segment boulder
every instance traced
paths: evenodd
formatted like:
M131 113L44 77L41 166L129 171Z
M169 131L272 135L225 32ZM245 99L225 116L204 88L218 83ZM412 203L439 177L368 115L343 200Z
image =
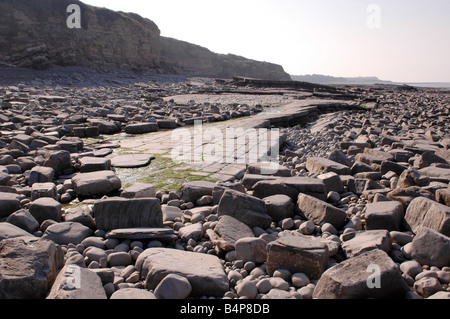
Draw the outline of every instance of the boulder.
M43 166L52 168L57 176L68 171L72 169L72 164L70 154L68 151L60 150L62 151L50 151L45 155L44 159Z
M31 169L31 171L29 177L29 186L31 186L36 183L46 183L53 182L55 175L54 169L50 167L36 166Z
M230 251L235 250L236 243L240 238L254 237L253 231L245 224L241 222L235 218L227 215L225 215L220 218L213 231L207 234L211 234L210 239L213 243L222 250L226 252Z
M288 270L292 273L304 273L311 279L318 279L326 269L327 263L329 256L329 251L327 245L317 240L314 240L306 236L300 235L298 236L285 236L271 242L267 245L267 273L272 276L277 269L284 269Z
M52 198L42 197L37 199L30 204L29 211L32 216L36 219L39 224L49 219L57 222L61 222L61 213L62 205L57 201Z
M347 217L346 212L331 205L314 197L304 194L299 194L297 202L297 207L300 212L308 219L314 222L316 225L321 226L326 223L329 223L334 226L337 230L342 229L345 223Z
M293 176L291 174L291 170L285 166L279 165L274 170L273 165L267 166L267 163L263 163L259 162L260 163L253 163L249 165L247 169L246 174L268 175L274 176L287 177ZM267 174L264 173L267 171Z
M403 188L397 188L388 193L387 192L387 197L392 200L401 202L405 207L406 209L414 199L418 197L425 197L431 199L433 199L433 194L430 192L417 186L409 186L411 187Z
M322 174L316 177L321 180L322 180L326 187L327 194L331 191L337 192L338 193L342 193L344 190L344 185L339 175L334 172L330 172L328 173Z
M318 174L321 174L329 172L334 172L340 175L350 175L351 171L349 167L345 165L341 164L325 158L315 157L309 157L306 162L306 169L310 172Z
M262 199L267 208L267 213L272 217L273 221L277 222L284 219L293 217L295 213L295 208L293 200L289 196L285 195L273 195Z
M450 265L450 237L442 234L432 229L423 226L414 238L411 245L411 257L423 265L435 266L440 268Z
M20 201L21 199L19 195L14 193L8 193L0 192L0 218L4 218L9 216L11 214L20 209Z
M191 297L210 296L221 297L228 291L229 287L228 279L219 258L215 256L207 254L200 254L192 252L163 248L152 248L146 250L140 254L136 262L136 269L140 274L146 288L149 289L155 289L162 280L170 274L176 274L184 277L188 280L192 287Z
M87 227L79 223L69 222L62 222L53 224L47 227L42 238L45 239L51 240L60 245L76 244L76 245L81 243L85 238L90 237L93 233L93 231Z
M47 299L82 300L90 300L107 299L100 277L94 272L86 268L82 268L75 265L66 265L60 272L53 285Z
M379 249L389 253L392 248L392 239L389 232L386 230L370 230L366 231L361 231L356 233L354 237L349 240L343 242L341 246L347 258L351 258L370 250Z
M179 235L180 239L184 242L187 242L191 239L198 241L201 239L204 233L203 227L201 223L195 223L197 224L192 224L181 228L180 230L179 228Z
M45 197L48 198L57 199L57 195L56 186L53 182L49 182L47 183L34 183L32 187L31 188L31 197L32 201L39 199L37 198L41 198Z
M427 227L450 237L450 207L445 205L440 204L430 199L423 197L418 197L411 202L406 211L405 218L408 225L414 233L418 233L423 227Z
M157 299L171 299L169 300L185 299L189 296L192 290L192 287L188 279L182 276L175 274L169 274L161 281L155 289L155 295Z
M28 232L23 229L16 226L10 223L6 222L2 222L1 224L0 222L0 241L6 239L22 237L29 237L34 238L34 236Z
M265 229L269 227L273 219L267 213L267 209L265 203L261 200L255 197L233 190L226 190L221 199L218 206L218 215L221 216L228 215L237 219L250 227L258 227Z
M75 191L77 195L86 197L93 196L106 195L111 193L120 189L122 185L120 179L111 171L96 171L98 172L86 173L81 173L72 178L72 183Z
M404 207L402 203L395 201L382 201L384 202L379 202L367 204L365 209L366 227L368 230L385 229L391 231L400 230L402 226L404 218Z
M295 177L280 177L270 180L261 180L253 185L253 194L255 197L262 198L282 194L290 197L294 201L296 201L299 193L304 193L322 200L326 200L327 196L326 187L323 181L315 178Z
M121 197L128 198L143 198L156 197L156 195L155 186L151 184L141 183L135 183L133 184L127 188L121 193Z
M82 205L72 208L68 209L65 213L63 218L65 222L77 222L91 229L96 229L96 224L94 219L92 215L92 210L90 206L86 205Z
M83 157L79 159L80 168L80 172L83 173L88 173L98 171L106 171L111 169L111 160L106 158L92 157Z
M62 253L52 241L28 238L17 238L13 239L5 239L0 242L0 299L42 299L46 297L48 291L51 287L57 276L59 266L61 261Z
M187 203L190 202L194 203L200 198L205 195L211 195L212 197L213 190L216 185L215 183L204 181L197 181L193 182L184 183L180 190L181 194L181 198L180 199Z
M328 269L322 276L314 289L313 298L318 299L366 299L370 298L381 299L404 298L409 288L403 279L401 272L395 262L382 250L376 249L361 254L353 258L348 259L335 266ZM378 279L375 275L379 275Z
M242 238L236 241L235 248L238 259L242 260L245 262L249 261L254 263L259 264L266 262L267 256L267 245L266 241L260 238L250 237Z
M39 225L38 221L34 218L28 210L22 209L17 211L12 214L7 218L6 222L16 226L24 230L29 233L33 233L37 230L39 229Z
M95 202L93 209L94 217L98 228L106 231L115 229L141 227L163 227L163 222L160 201L155 198L147 198L129 199L118 197L114 197L105 199Z

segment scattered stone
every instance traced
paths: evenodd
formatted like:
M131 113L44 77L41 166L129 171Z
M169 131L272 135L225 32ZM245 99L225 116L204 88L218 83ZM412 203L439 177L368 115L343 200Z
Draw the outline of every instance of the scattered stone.
M128 300L149 299L157 299L154 293L144 289L132 288L125 288L114 292L110 297L110 299L116 300L115 299L125 300L130 299Z
M259 238L251 237L243 238L236 241L235 247L236 251L237 257L245 262L250 261L254 262L257 264L264 263L267 258L267 243L263 239Z
M352 258L348 259L329 269L324 273L317 284L313 294L313 298L322 299L361 299L374 298L378 299L399 298L404 298L406 293L409 289L404 280L398 267L384 251L377 249L369 251ZM376 269L378 275L379 273L378 281L374 280L373 274ZM372 266L377 264L377 268Z
M87 227L79 223L69 222L64 222L60 223L55 223L47 227L41 239L47 239L52 241L60 245L79 244L86 238L91 236L93 233L93 231Z
M252 229L245 224L241 222L235 218L227 215L223 215L219 220L214 229L208 232L211 241L218 247L222 250L226 252L231 251L236 249L236 242L240 239L254 236Z
M136 268L139 272L146 288L149 289L155 289L160 282L169 274L177 274L187 278L192 287L191 297L197 297L205 295L210 296L222 297L229 288L228 280L218 257L206 254L200 254L196 253L164 248L152 248L146 250L140 254L136 262Z
M62 205L58 202L52 198L42 197L44 198L39 198L31 203L29 210L30 213L37 221L40 224L46 220L50 219L60 223L61 219L61 213Z
M341 246L347 258L351 258L370 250L379 249L389 253L392 248L392 238L390 237L390 233L386 230L370 230L366 231L357 232L353 238L349 240L343 242Z
M327 261L329 256L328 247L319 241L313 240L305 236L286 236L268 244L267 247L267 270L268 274L272 275L274 271L281 268L289 270L292 273L296 273L300 272L306 274L310 279L319 279L326 267Z
M423 265L427 265L441 267L448 266L450 263L450 238L436 231L426 227L422 227L420 231L416 235L411 244L411 257Z
M133 154L131 155L123 155L112 158L111 162L111 166L113 167L124 168L136 168L148 166L153 159L155 159L152 155L142 154Z
M311 196L304 194L300 194L298 197L297 206L306 218L312 221L317 225L321 226L326 223L330 223L337 229L341 229L345 225L345 221L347 217L346 213L340 209L333 206L325 202Z
M96 171L98 172L86 173L81 173L72 178L72 182L74 190L77 195L89 197L90 196L106 195L111 193L121 188L121 182L119 178L111 171Z
M423 197L418 197L411 202L406 211L405 220L414 233L418 233L424 227L430 228L447 236L450 236L450 207L438 203L430 199Z
M388 201L384 202L379 202L366 205L365 211L366 227L368 230L385 229L391 231L400 230L403 224L404 214L404 207L402 203L394 201Z

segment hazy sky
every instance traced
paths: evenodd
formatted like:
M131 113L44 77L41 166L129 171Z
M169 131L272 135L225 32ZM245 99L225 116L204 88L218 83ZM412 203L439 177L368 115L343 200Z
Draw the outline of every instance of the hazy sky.
M126 12L134 12L155 22L161 31L161 35L201 45L217 53L231 53L258 60L281 64L290 75L319 74L338 76L376 76L381 79L402 82L450 82L450 0L310 0L123 0L81 0L85 3Z

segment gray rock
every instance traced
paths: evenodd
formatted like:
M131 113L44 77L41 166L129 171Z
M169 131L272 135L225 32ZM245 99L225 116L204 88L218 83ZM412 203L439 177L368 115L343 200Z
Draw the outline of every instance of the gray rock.
M277 269L286 269L293 273L305 273L310 279L319 279L325 269L329 255L328 247L319 241L311 239L302 235L298 236L288 236L282 237L268 244L267 249L268 254L267 261L267 271L269 275L273 274Z
M249 165L247 169L246 174L266 175L275 176L286 177L290 177L291 175L291 170L288 168L284 166L278 165L276 169L273 168L272 165L268 168L267 163L253 163ZM269 174L264 174L265 171L269 172L267 173Z
M94 272L86 268L83 268L72 265L66 265L60 272L53 285L47 299L57 299L74 300L81 299L90 300L107 299L100 277Z
M425 277L419 280L417 280L414 284L414 291L418 294L424 298L428 298L428 297L433 295L438 292L442 291L443 289L441 284L437 278L429 277Z
M44 159L43 166L52 168L54 171L56 175L58 175L72 169L72 164L70 154L68 151L62 150L60 151L50 151L45 155Z
M175 274L169 274L161 281L155 289L155 296L159 299L169 299L174 300L181 299L185 299L189 296L192 291L192 287L188 279L182 276Z
M156 195L155 186L151 184L141 183L135 183L126 189L122 192L121 197L128 198L143 198L156 197Z
M447 236L450 236L450 207L438 203L430 199L423 197L418 197L411 202L406 211L405 218L406 221L414 233L417 233L424 227L430 228Z
M191 239L198 241L203 237L204 232L202 224L198 223L197 224L193 224L188 226L182 227L179 231L179 236L183 242L187 242Z
M236 243L239 239L249 237L254 237L253 231L245 224L233 217L225 215L220 218L214 229L214 231L208 232L211 241L222 250L226 252L230 251L235 250Z
M313 298L318 299L364 299L371 298L380 299L403 298L409 289L404 281L401 273L398 267L384 251L376 249L361 254L353 258L348 259L333 267L328 269L322 276L317 284L313 294ZM375 275L379 269L379 280L377 283ZM378 283L380 284L377 288Z
M154 293L144 289L132 288L125 288L114 292L111 296L110 299L117 300L126 300L151 299L157 299Z
M341 164L325 158L315 157L311 157L307 159L306 165L306 169L310 172L320 174L331 172L335 172L339 175L350 175L351 171L349 167L345 165Z
M34 183L31 190L31 197L32 201L34 201L38 199L43 197L52 198L56 200L57 199L57 195L56 186L54 183Z
M246 238L242 238L236 241L235 248L238 259L242 260L245 262L251 261L257 264L264 263L267 258L267 242L260 238L250 237Z
M54 169L50 167L36 166L31 169L31 170L29 178L29 186L31 186L36 183L44 183L53 182L55 175Z
M115 229L142 227L153 227L160 228L163 226L163 222L160 201L155 198L129 199L115 197L97 201L95 203L93 209L94 217L98 228L107 231Z
M391 252L392 246L392 238L390 237L390 233L386 230L370 230L364 231L357 232L353 238L342 243L341 245L344 252L348 259L370 250L377 249L383 250L387 253Z
M6 239L16 238L21 237L30 237L32 238L36 236L34 236L28 232L14 225L7 222L4 222L0 223L0 241Z
M28 210L22 209L17 211L12 214L7 218L6 222L16 226L24 230L29 233L34 233L39 228L39 224L36 219L32 216Z
M119 266L127 266L132 264L132 258L130 254L126 252L116 252L109 254L107 257L107 261L110 266L110 267Z
M142 227L138 227L136 228L116 229L112 230L106 234L106 238L111 239L118 239L141 240L157 240L165 242L174 242L178 237L171 228L164 228Z
M293 217L295 212L294 209L294 204L292 200L289 196L285 195L274 195L262 199L266 205L267 209L267 213L272 217L273 221L277 222L286 218Z
M51 287L57 276L62 254L54 243L50 241L30 238L17 238L13 239L5 239L0 242L0 299L41 299L46 297L48 291Z
M338 193L342 193L344 190L344 185L339 175L334 172L327 172L329 173L322 174L316 177L319 179L323 181L326 187L327 191L327 193L333 191Z
M394 201L388 201L382 202L373 203L366 205L365 211L366 223L366 227L368 230L385 229L391 231L400 230L403 224L404 214L404 207L402 203Z
M411 257L423 265L435 266L441 268L450 264L450 238L436 231L426 227L422 227L415 237L411 244Z
M152 155L142 154L132 154L130 155L123 155L112 158L111 162L111 166L113 167L126 168L136 168L148 166L150 163L154 158Z
M52 198L42 197L32 202L29 208L30 214L36 219L39 224L49 219L57 222L61 222L61 213L62 205L58 202Z
M92 209L87 205L82 205L66 210L66 211L64 215L64 221L69 222L77 222L82 224L85 226L90 228L94 230L96 229L96 224L94 219L92 215Z
M42 238L45 239L51 240L60 245L67 245L72 243L76 245L81 243L84 239L92 235L93 231L87 227L79 223L69 222L62 222L53 224L47 227Z
M6 193L0 192L0 218L8 217L11 214L20 209L20 197L18 194L12 193Z
M186 203L190 202L194 203L201 197L205 195L211 195L212 197L213 190L216 185L215 183L203 181L196 181L194 182L190 182L183 184L180 190L181 194L181 198Z
M140 123L128 124L125 129L126 134L144 134L158 131L158 124L156 123L146 122L148 123Z
M229 283L220 260L215 256L207 254L201 254L173 249L161 248L152 248L146 250L140 254L136 262L136 268L140 273L146 289L155 289L160 282L169 274L177 274L187 278L192 287L191 297L210 296L222 297L225 292L229 290Z
M74 190L77 195L85 196L106 195L121 188L121 182L119 178L111 171L96 171L98 172L86 173L81 173L72 178L72 182Z
M314 197L304 194L300 194L298 197L297 206L299 210L303 213L306 218L314 222L316 225L321 226L326 223L329 223L339 230L345 225L345 221L347 217L346 212L331 205Z
M80 172L83 173L88 173L98 171L106 171L111 169L111 160L106 158L90 157L83 157L79 159L80 167Z
M267 209L265 203L261 200L255 197L233 190L226 190L223 195L219 203L218 210L218 215L221 216L228 215L233 217L244 223L250 227L258 227L265 229L269 227L273 219L267 214Z

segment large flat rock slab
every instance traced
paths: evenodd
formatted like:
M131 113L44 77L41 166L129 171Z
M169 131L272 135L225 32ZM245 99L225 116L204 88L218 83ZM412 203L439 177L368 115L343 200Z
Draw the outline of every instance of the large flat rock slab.
M145 198L129 199L118 197L114 197L98 201L94 204L93 211L94 216L98 229L102 229L106 231L125 228L148 227L152 227L161 228L163 225L163 221L160 201L155 198Z
M144 167L149 165L153 159L155 159L153 155L143 154L131 154L127 155L123 155L112 158L111 162L111 166L113 167L124 168L135 168Z
M171 228L159 228L141 227L133 228L115 229L111 231L106 234L106 238L124 239L137 240L158 240L167 242L167 241L171 242L175 241L178 237Z
M229 290L229 283L219 258L215 256L165 248L152 248L146 250L140 254L136 262L136 268L140 275L147 289L155 289L162 280L169 274L176 274L184 277L188 280L192 287L191 297L209 296L222 297L225 292Z

